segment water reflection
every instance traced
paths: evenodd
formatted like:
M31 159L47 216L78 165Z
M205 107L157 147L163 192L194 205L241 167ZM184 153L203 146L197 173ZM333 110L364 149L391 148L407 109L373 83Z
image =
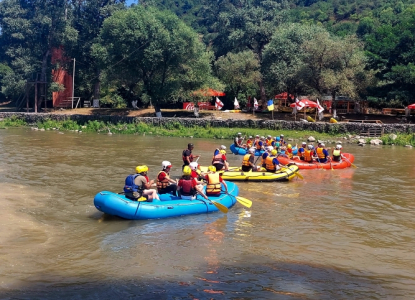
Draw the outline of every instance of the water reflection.
M181 152L190 140L180 138L152 137L43 132L20 129L0 131L0 258L0 298L100 298L121 297L149 299L261 299L415 299L415 264L413 231L415 227L413 216L415 205L413 201L415 170L412 163L413 150L400 147L360 147L345 145L345 151L351 150L356 156L357 169L335 170L303 170L304 181L295 179L288 183L239 183L241 195L254 201L250 210L237 204L225 215L218 213L160 220L130 221L100 214L92 204L93 195L101 190L121 191L125 177L137 164L148 163L151 176L156 177L162 160L167 159L173 163L173 176L179 176L181 171ZM213 151L222 141L194 139L195 153L202 155L200 163L206 165L211 161ZM231 165L240 164L242 157L229 155Z

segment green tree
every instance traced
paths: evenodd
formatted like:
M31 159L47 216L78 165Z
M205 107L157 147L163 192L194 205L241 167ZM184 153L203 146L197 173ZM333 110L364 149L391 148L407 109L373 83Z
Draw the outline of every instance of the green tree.
M225 91L233 97L237 97L241 99L247 99L248 96L256 93L258 85L258 83L261 79L260 67L258 59L252 51L248 50L243 52L235 53L231 52L224 56L218 58L215 64L217 77L226 85Z
M355 98L366 89L365 83L370 83L370 73L365 71L366 59L364 55L362 43L354 36L350 36L343 38L331 36L328 32L316 34L313 39L305 42L303 46L307 54L305 57L306 65L304 73L307 77L307 81L308 85L316 90L319 94L328 93L332 95L333 103L333 109L336 109L334 100L337 94L342 94Z
M212 54L206 51L205 47L195 32L181 21L172 13L141 5L138 5L130 9L123 11L119 11L104 21L100 37L100 42L93 46L94 55L106 68L106 75L109 81L114 81L121 85L134 86L141 89L141 93L149 96L156 112L160 112L161 103L191 95L191 91L217 83L211 73L211 66Z
M32 73L37 73L41 75L37 78L44 80L49 80L50 68L50 57L52 49L63 44L67 41L75 38L76 34L71 26L67 16L68 6L65 0L35 0L31 1L25 0L20 1L14 0L4 0L0 2L0 23L1 31L0 44L6 61L13 71L3 83L8 90L13 90L18 89L22 92L26 80L30 78ZM41 90L40 95L46 95L46 91ZM16 87L7 87L12 84Z
M221 0L217 1L210 1L209 8L205 13L207 23L213 33L207 37L213 44L217 56L222 56L229 52L239 52L247 50L251 50L257 57L262 68L263 66L263 52L266 46L270 41L273 33L286 17L286 10L288 6L286 1L254 0ZM267 99L264 83L262 79L259 82L260 95L263 101Z
M327 32L323 27L314 25L308 25L296 23L282 25L277 29L272 37L271 41L266 47L264 51L264 74L266 83L269 89L274 93L287 92L294 95L309 93L310 89L305 82L304 70L306 69L307 63L306 57L307 53L302 45L307 41L312 40L317 34Z

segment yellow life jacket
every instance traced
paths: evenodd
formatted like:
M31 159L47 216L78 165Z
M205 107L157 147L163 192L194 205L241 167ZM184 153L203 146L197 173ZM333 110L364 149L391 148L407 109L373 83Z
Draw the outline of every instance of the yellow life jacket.
M220 194L221 190L221 185L219 177L219 173L214 173L212 174L208 174L207 176L208 182L206 188L206 194Z
M272 146L272 144L273 140L271 139L266 139L266 145L268 146Z
M249 161L251 156L250 154L246 154L243 159L242 166L246 166L249 167L250 165Z
M312 156L312 152L311 150L307 150L307 148L304 152L304 160L307 162L311 162L313 161Z
M169 184L169 182L167 178L168 174L168 173L164 171L160 171L157 176L157 180L156 184L158 189L162 189L166 188ZM165 173L166 175L166 177L161 181L159 180L159 176L161 173Z
M253 141L249 139L248 139L246 143L248 148L252 147Z
M268 156L265 160L266 167L267 171L275 171L276 169L275 165L273 163L273 159L276 157L274 156Z
M337 161L337 162L341 160L341 150L336 149L334 150L333 151L333 161Z
M324 153L323 154L323 149L325 148L320 148L320 147L316 149L316 152L319 159L325 159L326 157Z

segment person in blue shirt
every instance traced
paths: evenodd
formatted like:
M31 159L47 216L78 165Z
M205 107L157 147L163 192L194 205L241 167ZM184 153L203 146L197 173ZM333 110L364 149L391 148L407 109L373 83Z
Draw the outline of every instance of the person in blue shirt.
M215 149L213 156L213 157L219 154L220 152L220 150L226 150L226 146L222 145L220 147Z
M307 146L307 143L306 142L302 142L302 146L298 149L298 154L300 155L298 155L300 158L300 160L304 160L304 152Z
M325 144L324 143L320 143L318 148L316 149L317 161L321 163L326 163L327 161L328 156L329 158L329 154L328 152L325 148Z
M276 156L277 152L277 150L273 149L275 150L272 150L269 156L268 155L265 161L265 167L268 172L275 172L279 170L280 168L280 163L277 158Z
M264 169L266 166L266 162L265 164L266 158L272 153L270 152L274 149L273 148L272 146L268 146L264 149L267 150L262 154L261 158L262 158L261 160L262 164L261 164Z

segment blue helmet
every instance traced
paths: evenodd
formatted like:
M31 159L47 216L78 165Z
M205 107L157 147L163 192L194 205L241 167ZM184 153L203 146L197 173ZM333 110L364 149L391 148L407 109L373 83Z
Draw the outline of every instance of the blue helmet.
M280 137L276 137L276 141L280 142L278 141L280 141Z

